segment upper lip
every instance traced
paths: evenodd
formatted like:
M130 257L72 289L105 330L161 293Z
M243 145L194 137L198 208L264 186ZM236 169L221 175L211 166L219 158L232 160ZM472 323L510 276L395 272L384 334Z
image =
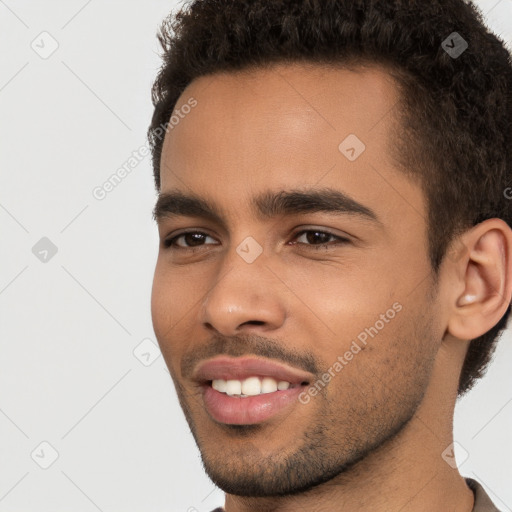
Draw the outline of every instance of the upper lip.
M251 357L235 358L227 356L218 356L214 358L201 363L196 369L193 376L196 381L205 383L209 381L220 379L228 380L232 379L239 380L243 380L252 376L266 376L271 377L278 381L286 381L292 384L300 384L304 382L310 383L313 379L312 374L267 359Z

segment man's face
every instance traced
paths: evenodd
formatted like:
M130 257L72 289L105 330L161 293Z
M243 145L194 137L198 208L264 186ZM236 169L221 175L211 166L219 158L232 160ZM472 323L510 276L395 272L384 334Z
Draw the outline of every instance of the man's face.
M388 148L395 143L398 92L388 73L373 67L356 71L290 64L238 74L221 74L197 79L185 90L177 104L180 119L166 135L161 164L161 194L179 193L204 199L215 209L216 218L178 207L178 202L162 202L158 210L161 245L153 283L152 312L155 332L209 476L228 493L252 496L299 492L342 473L406 427L424 397L443 334L439 321L427 248L426 204L421 189L397 171ZM251 385L266 379L265 393L257 396L232 396L212 388L211 380L241 380L252 376ZM325 199L331 190L331 204L341 205L337 192L353 199L337 212L316 208L308 197L272 203L267 196L280 193L319 193ZM274 391L272 377L292 383L291 388ZM191 231L201 233L178 237L169 248L162 242ZM201 372L201 365L207 361L225 362ZM266 360L280 365L282 373L272 367L255 364ZM181 109L192 97L198 102L193 108ZM227 383L232 393L240 393L236 383Z

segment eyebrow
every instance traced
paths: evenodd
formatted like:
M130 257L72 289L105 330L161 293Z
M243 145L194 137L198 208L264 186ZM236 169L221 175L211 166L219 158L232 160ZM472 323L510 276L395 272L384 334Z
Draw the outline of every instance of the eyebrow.
M373 222L382 226L382 222L372 209L360 203L341 191L329 188L317 189L280 191L276 192L268 191L261 193L253 198L250 207L258 219L265 220L280 216L290 216L298 214L321 212L336 215L349 215ZM199 217L205 218L225 227L221 209L215 203L194 194L187 194L177 190L160 193L153 211L153 217L157 222L165 218L184 216Z

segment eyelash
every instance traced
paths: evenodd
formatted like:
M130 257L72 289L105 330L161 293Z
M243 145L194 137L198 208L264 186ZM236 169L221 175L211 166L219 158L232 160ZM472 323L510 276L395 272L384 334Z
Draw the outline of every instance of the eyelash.
M323 248L328 249L329 247L341 245L351 242L349 239L339 236L329 232L316 229L310 229L297 232L294 236L294 239L306 233L316 233L328 235L338 240L334 243L312 244L307 244L300 242L301 245L305 245L314 250L318 250ZM192 247L182 247L175 244L176 240L187 235L198 234L208 237L208 234L198 231L187 231L179 234L171 238L164 240L163 244L164 248L170 250L189 251L200 250L204 245Z

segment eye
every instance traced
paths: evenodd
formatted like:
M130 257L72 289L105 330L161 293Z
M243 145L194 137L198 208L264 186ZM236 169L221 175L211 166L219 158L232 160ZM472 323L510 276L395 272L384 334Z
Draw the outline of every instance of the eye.
M297 233L294 238L298 240L302 239L304 241L292 242L292 243L309 246L314 249L327 248L334 245L339 245L349 243L349 239L339 236L329 232L316 229L311 229L309 230L304 230ZM333 243L328 243L329 239L335 239Z
M165 248L182 250L193 249L201 246L205 244L201 243L207 238L211 238L213 241L213 238L208 235L204 233L195 231L185 232L168 239L164 240L163 245ZM183 239L182 241L185 245L178 243L179 239Z

